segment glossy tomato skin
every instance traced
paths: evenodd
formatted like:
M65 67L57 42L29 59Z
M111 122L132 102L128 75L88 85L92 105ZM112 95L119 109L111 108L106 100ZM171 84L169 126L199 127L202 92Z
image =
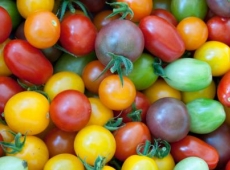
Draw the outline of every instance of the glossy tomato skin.
M4 55L4 59L8 67L12 72L15 75L19 78L27 81L33 84L38 85L44 84L49 78L53 73L53 67L49 60L43 55L41 51L31 45L26 41L24 40L17 39L10 41L5 47L3 53Z
M230 82L229 84L230 80L230 71L226 72L221 78L220 81L217 86L217 95L218 99L224 106L229 107L230 107Z
M208 6L216 15L224 17L230 17L230 13L229 10L230 6L230 2L227 0L221 0L223 1L215 0L207 0L207 4Z
M212 146L202 140L197 137L191 135L187 135L187 136L180 140L176 142L170 143L171 145L171 153L176 162L178 162L185 158L192 156L196 156L201 158L205 160L207 163L210 169L215 169L219 160L219 156L217 150Z
M144 123L140 122L129 122L127 123L114 132L114 137L116 141L116 151L114 156L121 161L125 161L129 156L137 154L136 153L136 149L139 144L143 143L147 140L151 141L151 136L150 132L148 128Z
M0 19L2 23L1 26L3 28L0 33L0 43L3 43L9 36L12 30L12 22L11 18L9 14L6 10L6 9L0 6Z
M108 52L123 56L127 58L132 61L135 61L142 54L144 47L144 39L143 35L141 31L135 23L131 22L133 21L116 19L111 22L103 27L99 32L96 38L95 47L95 49L96 55L98 59L103 65L107 65L112 58L108 53Z
M94 50L94 45L97 34L97 29L89 18L83 15L79 14L73 14L75 15L70 15L64 18L61 23L61 29L60 40L59 38L60 43L65 49L74 54L78 56L84 55L88 54Z
M177 26L178 22L174 15L169 11L165 9L157 8L159 9L155 9L151 12L151 16L152 15L158 16L164 19L170 23L175 26Z
M167 62L171 62L181 57L185 50L185 45L181 37L177 31L175 26L174 26L164 19L158 16L151 15L151 16L144 17L141 21L140 20L139 26L142 31L144 35L145 43L145 48L152 54L158 57L164 61Z
M4 107L6 103L9 99L11 97L15 94L19 92L23 91L23 89L13 78L5 76L0 76L0 92L1 90L0 97L0 113L2 113L4 109Z

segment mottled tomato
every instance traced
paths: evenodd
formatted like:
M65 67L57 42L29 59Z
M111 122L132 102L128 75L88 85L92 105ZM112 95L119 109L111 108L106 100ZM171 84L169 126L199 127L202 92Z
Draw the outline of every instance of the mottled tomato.
M2 24L1 25L2 28L5 28L1 30L0 35L0 44L4 42L7 38L8 39L12 30L12 22L11 17L7 11L6 9L1 6L0 7L0 19Z

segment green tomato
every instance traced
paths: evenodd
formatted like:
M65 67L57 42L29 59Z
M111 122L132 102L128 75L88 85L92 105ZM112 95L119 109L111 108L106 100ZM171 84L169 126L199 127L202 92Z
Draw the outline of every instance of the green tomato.
M19 24L21 23L22 19L22 18L19 12L18 11L16 3L14 0L0 0L0 6L1 6L6 9L11 17L13 26L13 29L16 29Z
M185 18L190 16L194 16L202 19L203 20L207 14L208 8L206 0L172 0L171 3L171 11L174 16L175 16L178 21L180 21Z
M143 90L149 87L157 80L158 77L159 76L154 73L153 62L154 64L154 57L149 54L143 53L133 64L133 69L132 71L127 77L131 79L131 80L134 84L137 90Z
M163 77L168 84L172 87L180 91L196 91L201 90L209 86L212 80L212 74L210 65L206 62L197 59L191 58L180 58L168 64L164 69L164 77Z
M171 11L171 0L154 0L153 3L153 9L164 9L168 11Z
M81 76L83 70L86 65L87 64L91 61L95 60L96 58L96 56L94 52L91 53L85 56L79 57L77 58L69 54L65 53L62 54L58 59L54 65L54 73L60 72L63 71L71 71Z
M187 109L190 116L190 122L191 120L190 127L190 131L194 133L201 134L206 134L211 132L217 129L225 120L226 116L225 111L223 106L219 101L211 99L203 98L198 98L200 99L196 99L186 104Z
M28 170L28 165L26 161L19 158L15 156L2 156L4 157L0 157L0 170Z
M188 157L182 160L177 163L173 170L209 170L208 164L202 159L198 157Z

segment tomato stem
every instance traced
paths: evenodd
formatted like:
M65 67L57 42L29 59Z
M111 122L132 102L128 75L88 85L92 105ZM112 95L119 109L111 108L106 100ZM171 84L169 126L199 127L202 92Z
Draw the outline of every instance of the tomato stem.
M155 74L162 77L163 78L167 78L165 74L164 68L162 66L162 60L156 57L155 59L154 57L154 61L153 65Z
M133 120L131 121L138 122L142 121L141 117L142 111L143 110L139 109L137 110L135 103L132 104L132 109L130 113L127 114L127 118L128 117L131 119Z
M123 122L122 123L123 119L121 118L113 118L109 120L104 126L105 128L111 131L114 131L120 128Z
M171 146L170 145L166 140L158 139L154 139L155 143L155 144L157 147L157 148L156 152L154 156L158 158L163 158L169 154L171 150Z
M109 5L113 7L113 12L111 14L106 17L106 19L114 16L118 14L122 14L121 15L120 19L125 19L129 14L130 16L130 20L132 19L134 15L133 11L129 6L127 3L123 2L113 2L111 3L105 2Z
M86 169L87 170L102 170L105 164L105 157L99 156L98 156L95 161L94 166L90 166L85 160L82 160L79 156L79 158L83 164Z
M149 140L146 140L144 144L143 143L137 146L137 147L136 151L138 155L150 157L152 158L155 154L156 153L156 149L154 145L153 146Z

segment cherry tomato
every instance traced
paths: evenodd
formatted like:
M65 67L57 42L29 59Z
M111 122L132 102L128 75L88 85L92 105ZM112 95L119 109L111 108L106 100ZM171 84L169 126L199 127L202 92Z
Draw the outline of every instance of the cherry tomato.
M230 160L229 160L226 165L225 170L230 170Z
M3 138L4 141L6 142L10 142L14 140L14 136L11 134L12 130L9 126L1 122L0 123L0 133Z
M8 76L12 74L12 73L6 64L4 59L3 52L4 48L7 43L11 41L12 40L8 39L7 40L0 44L0 76Z
M12 30L12 21L10 16L6 9L0 6L0 19L2 23L1 26L3 28L0 33L0 44L2 43L9 38L10 34Z
M4 109L4 116L8 126L15 132L19 132L23 134L34 135L39 133L43 131L48 126L49 122L49 103L47 99L41 94L37 92L33 91L24 91L16 94L11 97L7 102Z
M79 131L81 129L87 124L90 118L91 111L91 107L90 103L88 99L82 92L75 90L64 90L55 96L55 98L51 101L50 108L50 115L52 120L56 126L62 130L69 132Z
M174 166L175 168L175 163L174 159L170 153L168 155L162 158L153 157L155 158L153 158L156 163L158 167L158 170L173 170Z
M177 26L178 22L173 14L166 9L165 9L157 8L159 9L154 9L151 13L151 15L155 15L160 17L164 19L170 23L175 26Z
M59 20L55 14L49 11L37 11L39 12L35 12L27 17L25 21L24 30L25 36L28 42L35 47L40 49L44 49L49 48L56 44L59 39L60 35L60 24Z
M121 83L119 76L119 75L114 74L116 75L110 75L103 79L99 86L98 94L101 101L105 106L112 110L122 110L128 107L132 104L135 99L136 94L136 90L134 85L130 79L124 76L123 79L123 86Z
M0 147L0 156L1 158L4 154L5 156L5 153L2 147ZM2 139L4 138L3 137L0 132L0 142L5 140Z
M217 86L217 95L218 99L224 106L229 107L230 107L230 85L229 80L230 82L230 70L222 76Z

